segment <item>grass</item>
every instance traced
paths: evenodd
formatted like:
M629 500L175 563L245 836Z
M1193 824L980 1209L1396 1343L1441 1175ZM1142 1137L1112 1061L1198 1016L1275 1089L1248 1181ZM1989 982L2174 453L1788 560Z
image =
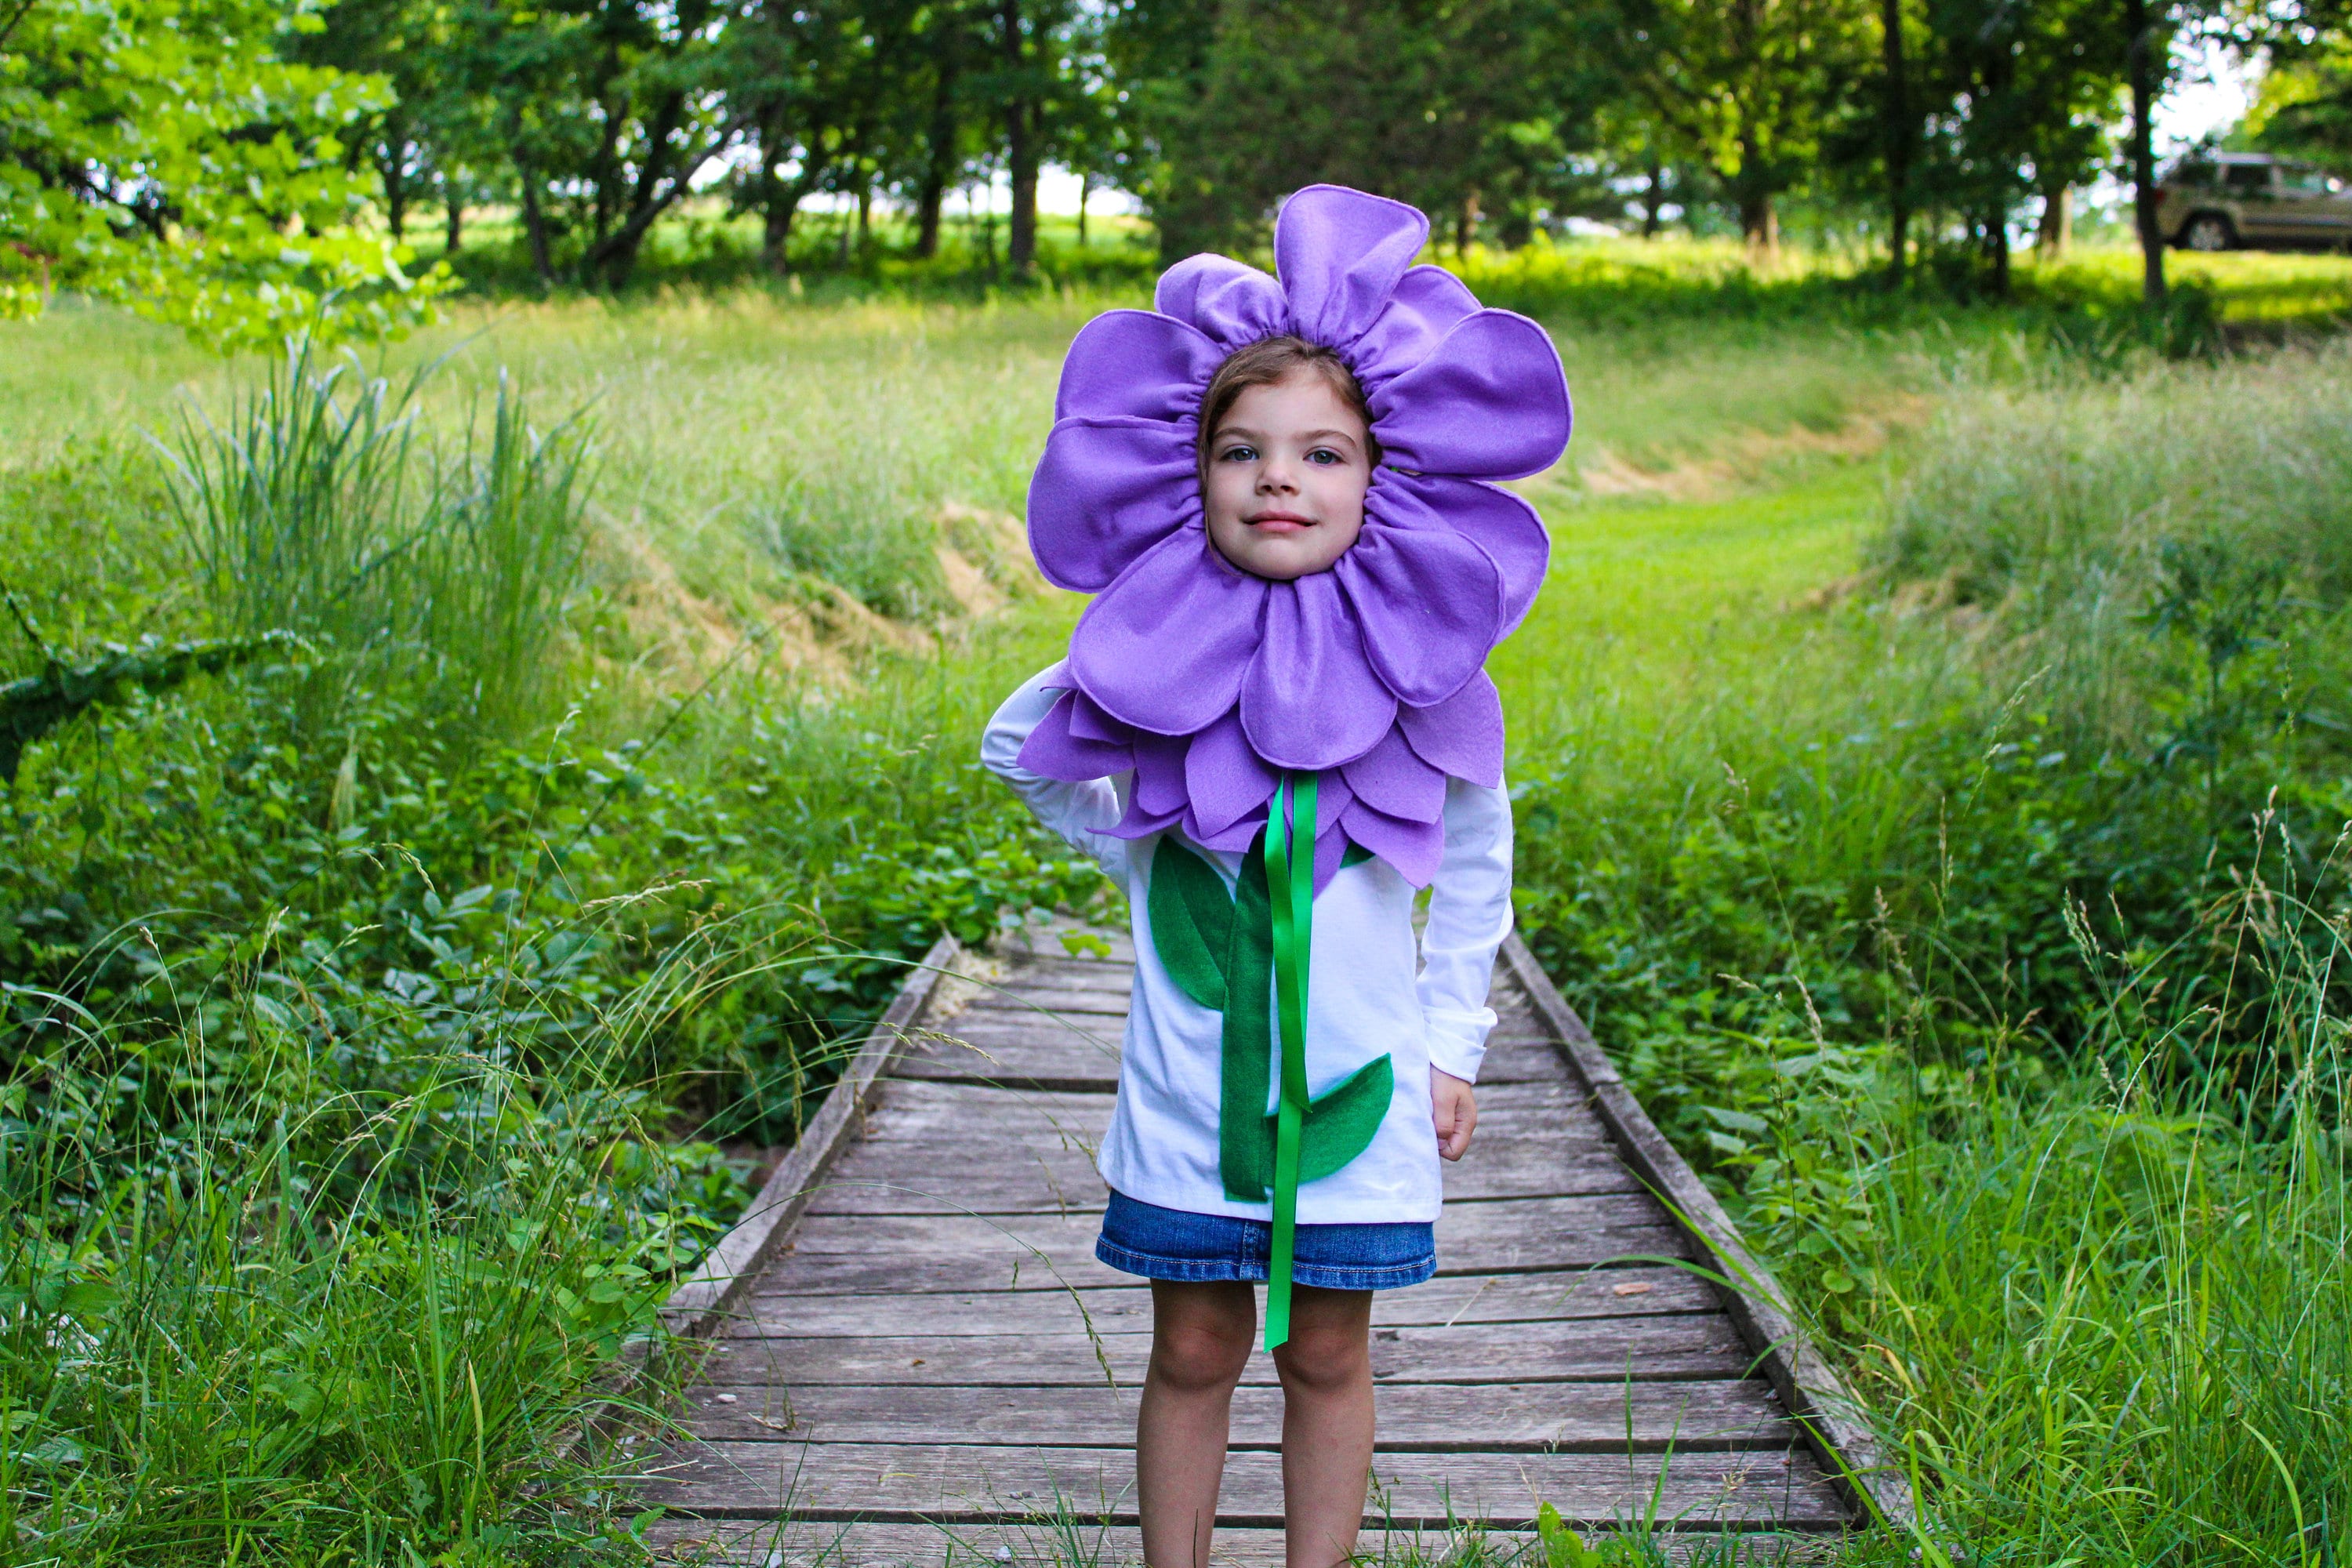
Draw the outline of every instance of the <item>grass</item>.
M789 1140L833 1048L941 927L979 938L1009 909L1086 901L1097 886L972 766L970 738L1003 690L1054 656L1077 606L1028 582L1011 532L1067 333L1113 295L814 307L745 291L469 307L391 357L383 401L191 359L150 330L91 311L10 329L0 362L0 573L51 645L73 650L305 617L320 654L103 702L27 752L0 862L7 1005L0 1218L14 1228L0 1366L14 1520L81 1562L544 1561L637 1551L596 1469L551 1441L670 1276L739 1204L749 1150ZM1990 1562L2324 1561L2313 1518L2344 1516L2340 1024L2341 746L2312 692L2340 687L2342 507L2328 464L2345 368L2330 353L2166 370L1982 311L1923 321L1746 309L1707 321L1555 310L1582 418L1572 466L1528 482L1558 539L1548 593L1494 666L1511 710L1522 925L1671 1134L1708 1170L1930 1486L1928 1536L1851 1550ZM395 552L381 604L341 589L404 539L457 538L522 484L582 531L527 576L538 654L416 618L475 600L479 553ZM314 573L203 569L269 554L303 507L349 531ZM2230 257L2246 288L2326 291L2328 263ZM499 374L552 424L583 410L593 459L501 402ZM348 675L335 722L295 721L319 669ZM530 668L514 702L473 700L475 668ZM405 674L356 657L391 637L437 651ZM2194 549L2217 532L2263 568L2241 582ZM366 455L406 462L406 491L371 479ZM446 352L451 359L401 405L401 377ZM2097 679L2050 671L2078 646ZM143 1378L171 1398L105 1402ZM177 474L130 426L182 451Z

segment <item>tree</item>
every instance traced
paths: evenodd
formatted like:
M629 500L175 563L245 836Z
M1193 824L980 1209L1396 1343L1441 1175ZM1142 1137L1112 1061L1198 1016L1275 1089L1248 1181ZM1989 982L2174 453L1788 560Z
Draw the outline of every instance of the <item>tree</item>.
M1822 134L1842 86L1864 76L1864 13L1853 0L1607 0L1615 35L1611 57L1622 62L1629 86L1661 126L1697 153L1729 195L1748 244L1767 255L1778 249L1777 199L1821 160Z
M221 346L268 342L308 322L328 335L394 333L427 316L445 277L408 278L392 239L367 227L369 178L349 157L346 138L390 100L382 81L290 58L290 45L319 24L312 10L260 0L82 0L74 5L19 4L0 14L7 28L0 71L0 314L36 315L58 288L117 300Z
M1311 7L1288 0L1225 0L1200 64L1141 106L1150 118L1141 190L1171 251L1246 241L1261 233L1281 195L1302 184L1323 180L1378 191L1456 220L1457 237L1490 196L1504 204L1562 160L1558 111L1545 42L1553 12L1531 0L1339 0Z

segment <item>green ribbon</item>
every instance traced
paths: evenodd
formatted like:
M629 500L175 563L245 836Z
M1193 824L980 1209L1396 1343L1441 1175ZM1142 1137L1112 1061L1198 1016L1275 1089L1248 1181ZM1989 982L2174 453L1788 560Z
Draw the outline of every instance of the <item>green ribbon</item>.
M1265 1343L1269 1352L1288 1341L1297 1208L1303 1124L1309 1100L1304 1057L1317 822L1317 774L1285 773L1269 811L1265 853L1270 902L1280 1060L1269 1284ZM1285 821L1295 811L1295 826Z

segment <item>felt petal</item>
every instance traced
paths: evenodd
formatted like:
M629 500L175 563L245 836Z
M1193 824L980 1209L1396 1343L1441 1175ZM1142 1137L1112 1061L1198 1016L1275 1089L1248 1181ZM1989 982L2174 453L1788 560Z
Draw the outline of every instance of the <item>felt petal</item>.
M1181 815L1188 805L1184 762L1188 743L1185 738L1153 734L1139 735L1131 748L1135 762L1133 808L1156 816Z
M1401 708L1398 723L1417 756L1446 773L1486 787L1499 787L1503 780L1504 723L1498 691L1483 669L1449 700L1425 708Z
M1044 776L1071 782L1084 782L1107 777L1128 771L1136 766L1130 747L1089 740L1075 734L1069 725L1075 703L1083 700L1081 694L1066 690L1024 742L1017 756L1021 766Z
M1276 224L1275 243L1277 274L1289 302L1292 330L1310 341L1348 350L1372 326L1428 237L1428 220L1420 211L1405 204L1340 186L1318 184L1299 189L1284 203Z
M1262 808L1212 834L1200 821L1196 813L1187 815L1184 829L1187 837L1201 847L1234 852L1247 851L1265 823L1265 814Z
M1130 744L1138 733L1132 727L1121 723L1081 691L1077 691L1070 710L1068 723L1070 733L1078 739L1120 745Z
M1099 591L1152 547L1200 513L1197 458L1190 426L1127 417L1061 420L1052 430L1034 477L1028 497L1028 536L1043 575L1056 586L1086 592Z
M1492 479L1523 477L1547 468L1560 457L1570 434L1571 414L1564 371L1549 337L1534 322L1507 311L1486 310L1460 321L1423 361L1370 395L1375 432L1388 465L1406 469Z
M1446 775L1413 752L1399 729L1393 727L1370 752L1344 766L1343 774L1357 798L1387 816L1412 822L1433 822L1442 816L1446 795Z
M1136 839L1176 826L1181 821L1183 813L1156 814L1144 810L1138 801L1130 800L1127 812L1119 822L1110 829L1113 837L1128 839Z
M1386 524L1403 529L1451 529L1475 542L1501 573L1504 621L1496 640L1515 631L1534 602L1548 569L1549 551L1549 532L1532 505L1516 494L1492 484L1433 474L1410 474L1385 468L1378 471L1367 503Z
M1424 707L1452 695L1479 669L1503 627L1504 603L1501 574L1492 561L1470 539L1450 530L1391 528L1369 520L1356 543L1339 557L1333 570L1353 610L1371 665L1384 684L1401 701Z
M1227 352L1195 328L1166 315L1135 310L1115 310L1096 317L1079 331L1067 351L1055 403L1055 419L1130 416L1167 421L1190 420L1196 416L1202 393Z
M1224 256L1202 253L1178 262L1161 276L1155 293L1155 310L1206 334L1228 352L1291 330L1289 309L1279 283L1264 272Z
M1087 607L1072 637L1071 670L1087 693L1118 721L1161 734L1184 736L1207 726L1236 704L1261 638L1262 612L1272 584L1226 565L1210 545L1204 530L1194 524L1162 541L1124 572Z
M1266 585L1263 635L1240 689L1243 727L1259 756L1276 766L1306 769L1329 768L1370 750L1394 721L1397 700L1371 670L1363 642L1332 572Z
M1343 821L1347 835L1388 864L1414 887L1425 887L1434 879L1444 853L1444 829L1441 822L1412 823L1388 816L1359 800L1350 806Z
M1186 784L1200 825L1209 832L1217 835L1255 812L1262 812L1278 781L1278 773L1257 756L1243 730L1237 709L1192 736L1185 762Z
M1355 344L1350 356L1355 374L1368 394L1423 360L1455 323L1480 310L1478 301L1468 287L1451 272L1437 266L1417 266L1404 272L1387 307Z

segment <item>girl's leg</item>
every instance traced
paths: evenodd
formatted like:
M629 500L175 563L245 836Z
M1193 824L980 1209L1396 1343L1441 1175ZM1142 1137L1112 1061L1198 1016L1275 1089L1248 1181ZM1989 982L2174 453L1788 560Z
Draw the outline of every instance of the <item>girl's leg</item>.
M1256 1314L1253 1288L1244 1282L1153 1282L1153 1346L1139 1404L1137 1443L1139 1503L1146 1568L1206 1568L1228 1438L1231 1396L1255 1340Z
M1366 1501L1373 1447L1374 1419L1369 1340L1371 1292L1326 1289L1299 1286L1293 1292L1290 1340L1274 1354L1286 1395L1282 1453L1286 1506L1286 1568L1335 1568L1353 1552Z

